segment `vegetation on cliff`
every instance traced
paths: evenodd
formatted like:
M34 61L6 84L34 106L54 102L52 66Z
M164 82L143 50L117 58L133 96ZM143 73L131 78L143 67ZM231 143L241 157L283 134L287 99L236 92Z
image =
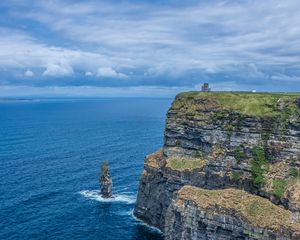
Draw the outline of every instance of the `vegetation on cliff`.
M299 164L300 148L300 93L291 94L281 93L210 92L189 92L177 95L168 112L165 132L164 145L162 150L147 157L145 161L145 166L141 181L137 203L134 214L149 224L158 227L163 231L167 225L169 230L177 226L178 237L182 233L189 233L191 216L196 223L203 220L203 225L195 225L193 231L203 236L217 225L228 234L234 236L242 232L242 237L256 235L259 230L261 234L256 240L265 237L265 229L269 229L268 236L292 236L295 232L296 240L300 234L300 168ZM197 206L204 210L199 212L199 217L188 213ZM230 219L238 219L239 227L235 228ZM217 215L216 223L209 222L213 214ZM183 205L176 207L175 202L182 201ZM230 226L223 226L223 217ZM168 216L173 219L175 225L171 225ZM173 199L177 192L180 199ZM294 223L290 222L293 214ZM185 220L186 227L181 227ZM181 218L176 217L180 214Z
M250 194L242 190L234 189L210 190L189 186L183 186L178 192L178 201L186 200L195 202L197 206L200 210L208 209L215 213L224 214L228 213L242 219L253 226L270 229L276 231L288 228L298 232L300 231L300 223L293 223L292 218L292 212L289 211L272 203L268 200L264 198Z
M266 159L265 152L266 151L262 148L256 147L253 150L253 158L251 162L251 168L252 178L251 180L253 187L258 188L262 187L265 183L264 172L267 171L268 163Z
M265 188L268 193L280 200L284 196L286 188L299 172L298 168L293 167L292 161L288 160L281 167L279 176L269 174L269 169L278 159L276 160L283 148L288 148L284 144L285 139L289 134L291 126L300 126L300 93L261 93L239 92L187 92L178 94L169 112L176 115L175 121L182 121L182 127L188 129L188 127L196 129L202 129L204 135L206 128L219 129L226 134L226 138L214 140L210 151L204 158L202 157L206 154L200 151L201 158L207 160L217 157L214 151L216 145L221 146L225 158L229 151L236 161L238 165L245 163L249 166L251 174L250 181L253 188L259 190ZM243 134L257 131L257 139L255 144L250 144L246 141L237 146L232 149L231 145L232 139L237 137L237 134ZM169 166L174 169L191 170L198 166L197 161L188 162L188 160L177 159L173 161L173 168L170 161ZM237 182L242 178L246 179L240 171L231 171L230 178ZM175 140L175 147L180 147L182 140ZM288 180L285 172L291 171L292 177ZM256 129L249 129L254 122L256 125ZM199 148L194 150L199 153ZM209 136L213 139L216 136ZM278 139L273 143L269 142L275 140Z
M197 158L188 159L190 158L176 157L178 158L171 158L167 159L167 163L166 166L174 170L184 171L185 170L202 169L206 164L208 162L203 159Z
M238 92L186 92L178 95L174 105L184 105L192 110L194 106L193 105L202 100L211 101L215 106L217 108L224 110L235 110L244 115L260 117L268 115L271 116L281 116L286 119L287 115L296 114L300 114L297 106L300 97L300 93L289 94L285 93L260 93ZM284 110L282 113L280 110L281 106L280 105L284 106Z

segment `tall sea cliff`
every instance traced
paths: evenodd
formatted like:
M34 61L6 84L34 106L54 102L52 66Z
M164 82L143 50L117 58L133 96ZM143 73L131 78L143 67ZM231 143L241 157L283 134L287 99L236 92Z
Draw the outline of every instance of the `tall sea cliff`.
M159 228L164 234L167 239L300 239L300 94L266 93L219 93L190 92L178 94L167 114L164 144L163 148L145 158L144 170L141 177L138 196L134 211L134 215L148 224Z

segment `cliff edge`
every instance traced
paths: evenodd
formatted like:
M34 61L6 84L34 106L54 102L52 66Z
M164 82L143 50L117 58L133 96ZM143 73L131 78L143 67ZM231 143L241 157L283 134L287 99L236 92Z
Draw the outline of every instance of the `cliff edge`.
M188 92L177 95L167 114L164 145L162 149L146 157L144 168L140 181L139 192L134 211L134 215L150 225L157 227L164 232L166 239L300 239L300 103L300 94L219 92Z

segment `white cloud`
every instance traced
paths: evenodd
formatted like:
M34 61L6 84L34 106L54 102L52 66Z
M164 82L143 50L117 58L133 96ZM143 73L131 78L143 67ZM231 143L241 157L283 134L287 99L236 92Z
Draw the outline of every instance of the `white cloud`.
M88 76L89 77L94 75L92 72L88 71L86 73L85 71L85 76Z
M107 65L114 63L110 56L99 53L77 49L75 50L61 47L57 47L41 43L36 39L30 37L27 33L6 28L0 28L0 67L8 69L22 69L26 68L31 70L36 69L44 70L44 75L70 75L76 70L96 69L100 64ZM119 62L126 62L126 59L113 60Z
M271 79L275 80L284 81L296 82L300 82L300 76L291 76L283 74L279 74L271 76Z
M297 10L300 6L299 1L295 0L283 2L279 0L270 0L262 1L257 0L244 2L232 1L209 1L203 2L187 1L180 9L171 4L167 8L157 4L137 3L115 4L109 1L88 1L71 5L63 1L40 2L35 5L40 11L31 12L25 16L44 23L54 31L70 40L74 40L80 43L87 43L99 53L99 49L105 49L105 58L112 62L111 66L135 68L145 67L149 69L158 70L152 74L163 74L176 72L183 72L193 69L197 69L209 73L215 73L234 68L238 69L240 65L254 64L262 70L272 67L276 68L280 71L288 66L299 67L300 41L300 29L298 25L300 18Z
M48 43L44 38L38 39L38 32L34 33L35 38L30 35L31 30L16 31L11 29L0 29L0 66L4 68L19 69L31 69L37 74L35 68L46 69L45 75L68 75L83 72L87 76L91 76L90 71L104 65L92 74L95 76L110 78L123 78L134 79L137 73L146 74L140 78L159 78L162 84L166 80L160 76L175 78L190 72L195 72L200 76L218 75L219 79L225 78L240 79L241 83L245 79L274 80L278 77L288 82L296 82L300 76L300 16L298 12L300 5L298 0L284 1L280 0L226 1L184 1L180 8L170 1L165 5L155 4L156 1L146 3L141 1L123 1L117 4L113 1L98 1L88 0L71 4L69 0L37 1L21 0L13 3L23 2L20 8L13 8L11 16L26 23L27 18L43 24L45 31L55 35ZM27 3L31 3L30 7L36 11L24 11L23 7ZM186 85L190 86L195 83L189 82L191 78L186 77ZM126 75L129 71L135 73ZM173 80L174 85L179 84ZM283 72L286 76L280 76Z
M73 69L70 65L66 64L54 64L50 63L52 64L48 64L45 71L43 73L44 76L53 76L57 77L58 76L65 76L72 75L74 73Z
M126 75L122 73L118 72L110 67L102 67L97 69L97 74L95 74L99 77L110 78L127 78L127 75Z
M34 73L30 70L29 69L25 71L24 74L25 77L33 77L34 75Z

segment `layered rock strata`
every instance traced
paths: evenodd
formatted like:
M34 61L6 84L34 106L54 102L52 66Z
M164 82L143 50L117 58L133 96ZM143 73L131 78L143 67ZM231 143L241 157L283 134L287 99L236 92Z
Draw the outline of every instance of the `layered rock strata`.
M112 197L112 187L113 185L112 180L109 169L108 162L106 161L105 160L101 168L101 175L99 181L100 185L101 195L103 198L108 198Z
M300 219L300 173L300 95L234 93L206 93L193 92L178 94L167 115L167 121L165 131L165 142L163 148L157 152L146 157L137 200L134 212L135 216L160 229L169 237L183 236L184 228L180 228L176 233L168 230L170 222L181 225L184 221L211 222L201 208L196 208L197 203L185 205L185 211L179 211L176 207L180 197L179 193L188 185L202 189L228 191L225 189L242 189L249 194L286 209L290 213L292 225L297 223ZM221 224L218 228L229 236L237 236L237 239L251 239L252 233L256 236L256 231L264 231L256 239L274 239L270 236L276 236L280 239L292 239L295 229L291 228L283 235L271 228L257 226L252 222L245 222L245 218L231 214L225 216L247 227L243 230L250 233L238 236L234 230L228 229L217 220L214 224ZM182 239L217 239L214 235L208 234L202 238L198 233ZM197 231L193 226L193 232L202 231L209 232L210 225L206 229L200 224ZM191 221L184 218L186 211L193 212ZM180 201L181 203L194 202L188 200ZM224 216L220 213L216 212L216 216ZM173 221L170 221L173 212ZM181 216L179 221L177 216Z
M185 186L178 191L177 196L169 207L166 216L166 221L165 232L166 240L195 239L284 239L300 239L300 223L293 221L291 212L280 207L261 197L246 193L245 191L235 189L213 190L207 190L189 186Z

